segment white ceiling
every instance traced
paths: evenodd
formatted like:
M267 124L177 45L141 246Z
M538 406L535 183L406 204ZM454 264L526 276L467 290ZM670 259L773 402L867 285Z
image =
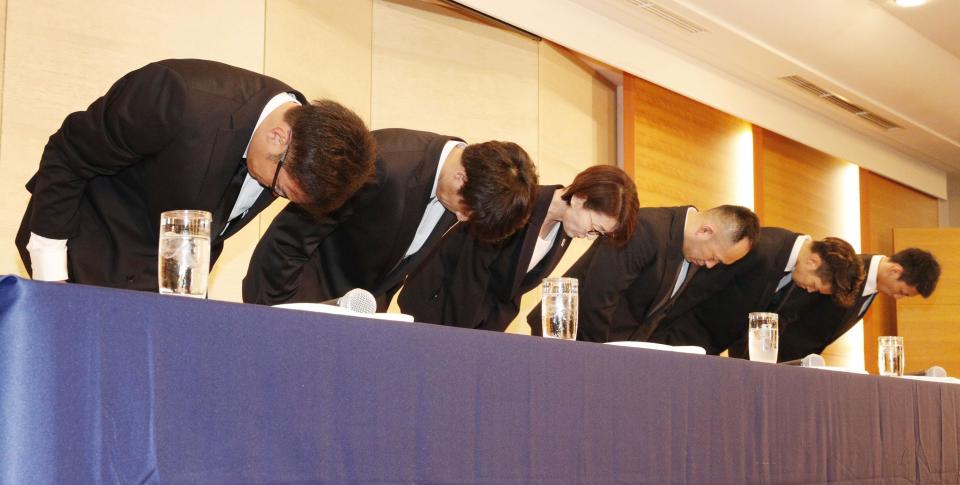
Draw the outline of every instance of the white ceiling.
M929 0L927 5L910 9L897 8L888 0L655 0L572 0L578 4L774 94L815 111L895 149L951 173L960 173L960 0ZM796 75L902 127L894 130L884 130L779 78ZM691 34L649 12L648 3L706 30Z

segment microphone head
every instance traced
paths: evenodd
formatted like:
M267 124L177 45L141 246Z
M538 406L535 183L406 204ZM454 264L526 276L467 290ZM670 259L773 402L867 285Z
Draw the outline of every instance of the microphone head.
M355 312L372 314L377 312L377 303L375 297L368 291L360 288L356 288L349 291L336 301L339 307L348 309Z
M943 367L937 366L933 366L925 370L925 375L931 377L947 377L947 372Z
M825 367L825 359L818 354L810 354L802 359L801 364L804 367Z

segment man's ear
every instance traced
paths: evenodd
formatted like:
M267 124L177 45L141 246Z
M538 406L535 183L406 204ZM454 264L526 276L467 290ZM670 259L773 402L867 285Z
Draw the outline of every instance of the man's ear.
M716 231L712 224L708 223L702 223L698 228L695 234L698 236L707 238L711 237L715 235Z
M582 208L587 199L586 196L580 194L576 194L571 197L570 206L576 208Z
M281 125L277 125L268 131L268 141L275 146L285 146L290 141L291 131L289 126Z
M457 190L461 189L468 179L465 170L459 170L454 173L454 179L457 183Z
M823 262L822 258L816 252L811 252L809 257L807 261L811 268L815 270L819 269Z
M888 269L888 273L896 280L900 280L904 270L901 264L896 263L892 263Z

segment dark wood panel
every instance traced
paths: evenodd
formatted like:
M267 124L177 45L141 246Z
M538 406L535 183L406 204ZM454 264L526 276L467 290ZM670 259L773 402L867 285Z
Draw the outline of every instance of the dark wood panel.
M938 227L938 204L937 199L861 168L860 173L861 199L861 228L863 252L868 253L891 255L895 252L893 237L893 228L922 227ZM866 358L866 368L872 372L876 372L877 337L883 335L898 335L897 310L897 302L891 298L881 294L876 299L864 320L864 354Z
M625 102L625 107L634 104L633 117L626 110L624 118L632 118L633 152L633 175L638 187L641 206L667 206L689 204L704 208L738 201L735 182L739 138L750 135L751 125L747 122L641 79L625 74L625 95L631 96L631 102Z

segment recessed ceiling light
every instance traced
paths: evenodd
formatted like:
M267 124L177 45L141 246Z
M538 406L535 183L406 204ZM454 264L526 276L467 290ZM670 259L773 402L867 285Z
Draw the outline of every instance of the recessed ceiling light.
M904 7L915 7L924 4L927 0L894 0L894 2L897 6Z

